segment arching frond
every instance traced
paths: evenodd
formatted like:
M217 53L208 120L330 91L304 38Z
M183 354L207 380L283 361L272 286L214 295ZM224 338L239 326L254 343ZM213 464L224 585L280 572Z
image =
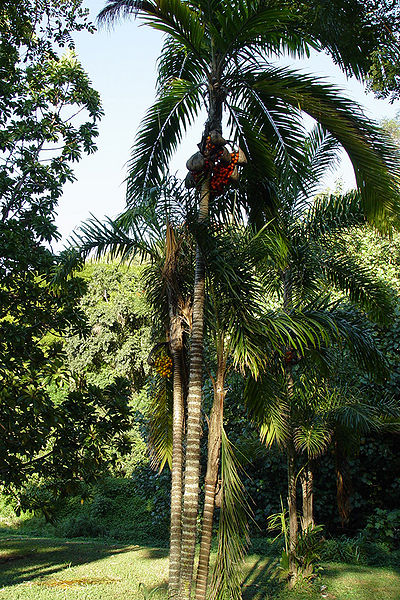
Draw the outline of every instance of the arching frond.
M172 37L168 36L164 42L160 56L157 63L157 73L158 71L157 85L158 91L160 94L169 81L176 79L182 79L188 81L200 83L204 80L204 66L203 61L198 60L197 56L188 50L186 46L182 44Z
M329 445L332 437L332 432L326 422L319 422L314 420L314 421L304 423L295 427L293 438L295 446L297 451L306 453L309 458L315 458L323 454Z
M218 22L210 28L210 32L215 40L216 48L220 51L220 55L218 67L222 69L228 62L237 61L252 54L253 47L262 52L266 55L275 55L285 52L289 52L294 56L301 57L308 53L308 46L313 43L311 38L299 33L292 25L295 15L287 6L273 6L260 0L234 0L230 2L224 3L217 12L213 20Z
M128 204L147 187L159 185L166 174L168 163L182 138L185 131L191 124L200 107L200 91L199 86L182 79L174 79L165 86L161 95L152 107L148 111L142 122L132 150L132 157L129 164L129 174L127 180L127 198Z
M351 191L343 195L327 194L316 197L301 226L302 230L307 237L311 240L318 240L324 235L333 233L339 230L343 230L347 228L365 223L365 217L362 210L360 194L356 191Z
M321 184L321 180L327 173L335 168L339 161L339 154L340 146L339 142L318 123L306 136L303 143L304 153L303 158L299 164L299 168L295 175L297 182L295 187L299 190L299 194L296 200L294 208L296 212L298 203L300 205L300 211L304 210L303 203L309 201L309 199L316 191ZM281 189L281 193L285 193L285 189Z
M245 79L246 85L255 91L260 100L267 103L272 97L276 97L296 109L306 112L315 119L340 142L353 164L364 213L380 229L385 230L388 223L397 219L399 211L399 199L398 180L400 173L399 154L393 144L383 132L364 117L359 106L341 96L338 89L289 69L279 69L266 66L262 73L249 72Z
M373 275L369 269L348 255L344 247L337 246L327 251L322 250L318 254L320 268L324 275L325 280L329 282L338 289L345 293L351 302L361 307L367 312L371 319L381 322L385 322L391 317L393 310L392 293L386 284Z

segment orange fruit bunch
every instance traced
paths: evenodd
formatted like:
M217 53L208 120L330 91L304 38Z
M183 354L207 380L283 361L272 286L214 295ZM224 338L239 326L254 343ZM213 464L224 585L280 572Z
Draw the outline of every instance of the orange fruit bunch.
M172 374L172 358L166 355L155 358L154 363L154 367L157 373L162 377L169 378Z
M211 190L214 194L221 194L226 186L228 185L230 176L231 176L236 165L238 161L239 156L239 152L231 153L231 161L229 165L224 165L217 163L214 167L212 175L210 184Z

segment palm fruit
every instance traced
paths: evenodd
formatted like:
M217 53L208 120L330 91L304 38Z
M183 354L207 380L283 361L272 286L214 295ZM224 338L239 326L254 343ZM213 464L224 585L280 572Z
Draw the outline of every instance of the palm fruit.
M227 143L226 140L222 137L221 133L215 130L211 130L209 135L210 139L212 145L217 146L223 146Z
M189 171L200 172L205 169L205 161L204 156L199 152L197 152L191 156L186 163L186 166Z
M239 146L238 151L238 159L237 163L238 165L242 165L247 164L247 158L245 154L241 148Z
M157 373L162 377L169 378L172 374L172 358L167 355L161 355L154 360L154 367Z

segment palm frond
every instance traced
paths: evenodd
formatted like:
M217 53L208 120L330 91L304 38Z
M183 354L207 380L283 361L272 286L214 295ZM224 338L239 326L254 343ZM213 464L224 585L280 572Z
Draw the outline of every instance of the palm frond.
M210 594L211 600L224 600L228 597L232 600L242 600L241 587L243 563L246 548L249 542L247 522L250 510L246 497L246 492L240 476L239 467L232 444L228 440L225 430L222 427L221 450L221 466L222 496L218 535L218 546L216 560L212 575Z
M255 48L267 55L289 52L294 56L301 57L308 53L308 41L312 43L311 38L307 40L304 35L300 35L291 25L294 18L294 12L284 6L277 7L261 1L236 0L225 4L215 13L213 26L210 31L220 52L219 67L223 68L227 62L237 61L246 56Z
M324 421L319 422L314 420L313 421L299 425L294 428L294 433L293 438L297 452L305 452L309 458L315 458L323 454L329 445L332 437L332 432Z
M148 395L150 400L149 407L149 446L152 466L162 471L167 462L171 469L172 461L172 392L172 384L170 380L166 378L156 375L148 386Z
M147 112L142 122L132 150L132 157L128 165L127 190L127 198L128 204L137 196L144 192L145 187L158 186L165 176L168 163L182 138L183 134L191 123L200 106L200 93L199 86L182 79L173 79L165 86L161 95L155 103Z
M392 292L386 284L373 275L369 269L348 255L345 248L336 245L330 251L326 252L323 251L319 253L319 262L320 268L324 275L325 280L330 282L334 286L346 294L350 301L364 309L372 320L383 323L389 320L393 312Z
M365 219L361 204L360 193L353 190L343 195L329 194L325 194L315 198L310 209L306 215L306 217L302 224L302 229L309 239L313 240L317 240L324 235L333 233L339 230L343 230L364 223Z
M275 371L265 375L259 379L249 378L246 384L244 392L244 399L246 408L253 422L257 424L260 428L260 435L261 439L268 447L275 443L282 446L286 444L290 431L289 425L290 421L290 408L287 402L285 386L284 380L281 373Z
M400 173L399 152L383 132L364 117L359 105L341 96L338 89L315 79L288 69L279 69L266 66L261 73L249 72L245 78L247 86L255 91L261 101L266 103L274 96L287 105L305 112L318 121L345 149L354 167L357 184L361 196L362 206L366 217L382 230L386 229L397 219L399 211L399 192L397 183Z

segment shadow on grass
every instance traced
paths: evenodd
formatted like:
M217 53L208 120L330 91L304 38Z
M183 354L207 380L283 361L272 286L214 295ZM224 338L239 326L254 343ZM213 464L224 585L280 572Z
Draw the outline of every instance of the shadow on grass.
M255 600L264 599L266 594L267 589L270 589L272 583L274 587L278 585L276 574L276 568L280 560L263 557L257 559L253 565L248 569L245 577L242 583L242 594L243 600Z
M47 538L23 538L19 536L0 537L0 586L11 586L49 576L68 568L87 564L118 554L139 551L144 552L144 558L152 559L164 557L168 551L162 549L150 548L134 545L107 543L103 541L69 540L63 540Z

